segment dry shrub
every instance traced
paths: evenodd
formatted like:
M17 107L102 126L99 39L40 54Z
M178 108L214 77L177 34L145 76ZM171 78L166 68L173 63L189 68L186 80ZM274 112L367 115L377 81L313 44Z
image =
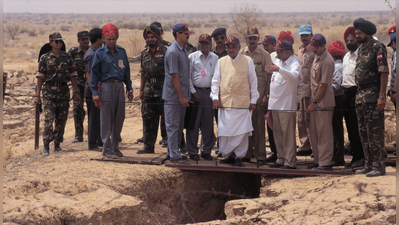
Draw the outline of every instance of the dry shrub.
M11 159L11 153L10 149L3 144L3 163L9 159L10 157Z
M144 48L145 46L145 41L143 41L143 39L139 33L138 35L136 31L132 36L131 35L127 41L128 42L127 45L128 46L127 48L129 52L129 55L133 57L139 55Z

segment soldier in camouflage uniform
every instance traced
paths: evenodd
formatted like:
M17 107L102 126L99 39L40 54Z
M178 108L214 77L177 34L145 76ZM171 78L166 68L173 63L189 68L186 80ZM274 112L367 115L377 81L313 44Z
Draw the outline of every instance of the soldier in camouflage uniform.
M63 43L61 34L57 32L50 35L49 38L49 43L52 48L51 51L41 56L39 63L37 75L37 86L36 95L34 99L35 104L41 103L40 93L42 90L45 117L43 133L44 150L42 156L49 156L49 143L54 140L54 151L59 152L63 152L59 144L63 141L63 136L68 115L69 103L70 97L69 88L67 83L70 79L75 90L78 90L76 79L77 74L73 66L72 58L70 54L60 50ZM77 104L80 105L80 97L79 93L76 93ZM55 120L55 126L53 130L53 123ZM42 89L42 85L44 82L43 91Z
M84 55L89 47L89 31L81 31L77 34L79 46L71 48L68 52L72 56L73 62L73 66L77 72L78 76L77 78L78 90L74 89L74 95L73 93L74 98L73 105L74 109L73 109L75 129L75 138L71 143L79 142L83 142L83 124L85 115L85 111L82 103L78 105L76 101L75 92L79 92L80 96L84 96L84 91L86 79L86 76L84 64Z
M362 18L354 20L355 33L357 41L360 45L356 61L355 78L358 89L356 95L356 112L358 120L359 131L365 157L365 164L363 169L356 171L356 174L366 174L367 177L371 177L385 175L385 165L384 161L385 157L384 134L384 118L385 96L389 70L387 62L387 50L383 43L374 39L372 35L376 33L376 26L372 23Z
M219 58L223 57L227 55L227 52L225 47L226 33L226 29L224 28L216 28L211 35L213 38L216 44L216 46L214 50L212 52L218 56Z
M143 50L141 54L141 67L140 72L141 76L140 93L139 99L144 103L142 108L143 126L143 140L144 144L143 148L137 150L137 154L153 153L158 131L159 120L163 113L163 107L162 92L165 75L164 62L164 58L167 48L162 44L161 33L157 26L152 25L145 28L143 35L144 38L148 47Z

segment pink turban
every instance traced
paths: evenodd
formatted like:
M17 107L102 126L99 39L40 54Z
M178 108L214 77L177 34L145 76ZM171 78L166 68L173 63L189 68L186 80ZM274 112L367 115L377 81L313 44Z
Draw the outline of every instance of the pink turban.
M105 37L113 33L115 33L117 38L119 37L118 29L115 25L111 24L107 24L103 26L102 31L102 36Z
M341 59L345 56L346 52L345 53L345 48L344 44L340 41L335 41L330 43L327 50L330 55L334 57L334 56L338 56L342 58Z

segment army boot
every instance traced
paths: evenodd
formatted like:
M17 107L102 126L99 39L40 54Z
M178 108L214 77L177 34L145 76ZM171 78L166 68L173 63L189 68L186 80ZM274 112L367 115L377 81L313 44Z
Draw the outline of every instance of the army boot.
M379 169L372 169L370 172L366 173L366 177L369 177L382 176L386 174L386 168L385 163L382 163Z
M43 151L42 156L49 156L49 144L47 143L48 144L44 144L44 148Z
M54 142L54 151L57 152L66 152L60 147L60 143L59 143L55 141Z
M365 166L364 168L360 170L356 170L355 174L357 175L361 174L365 174L369 173L372 169L373 168Z

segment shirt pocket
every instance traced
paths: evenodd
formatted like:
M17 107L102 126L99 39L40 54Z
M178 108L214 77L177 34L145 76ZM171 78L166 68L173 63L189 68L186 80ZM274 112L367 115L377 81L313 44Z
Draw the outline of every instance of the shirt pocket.
M262 68L262 62L254 62L255 70L256 74L262 74L264 70L264 68Z

